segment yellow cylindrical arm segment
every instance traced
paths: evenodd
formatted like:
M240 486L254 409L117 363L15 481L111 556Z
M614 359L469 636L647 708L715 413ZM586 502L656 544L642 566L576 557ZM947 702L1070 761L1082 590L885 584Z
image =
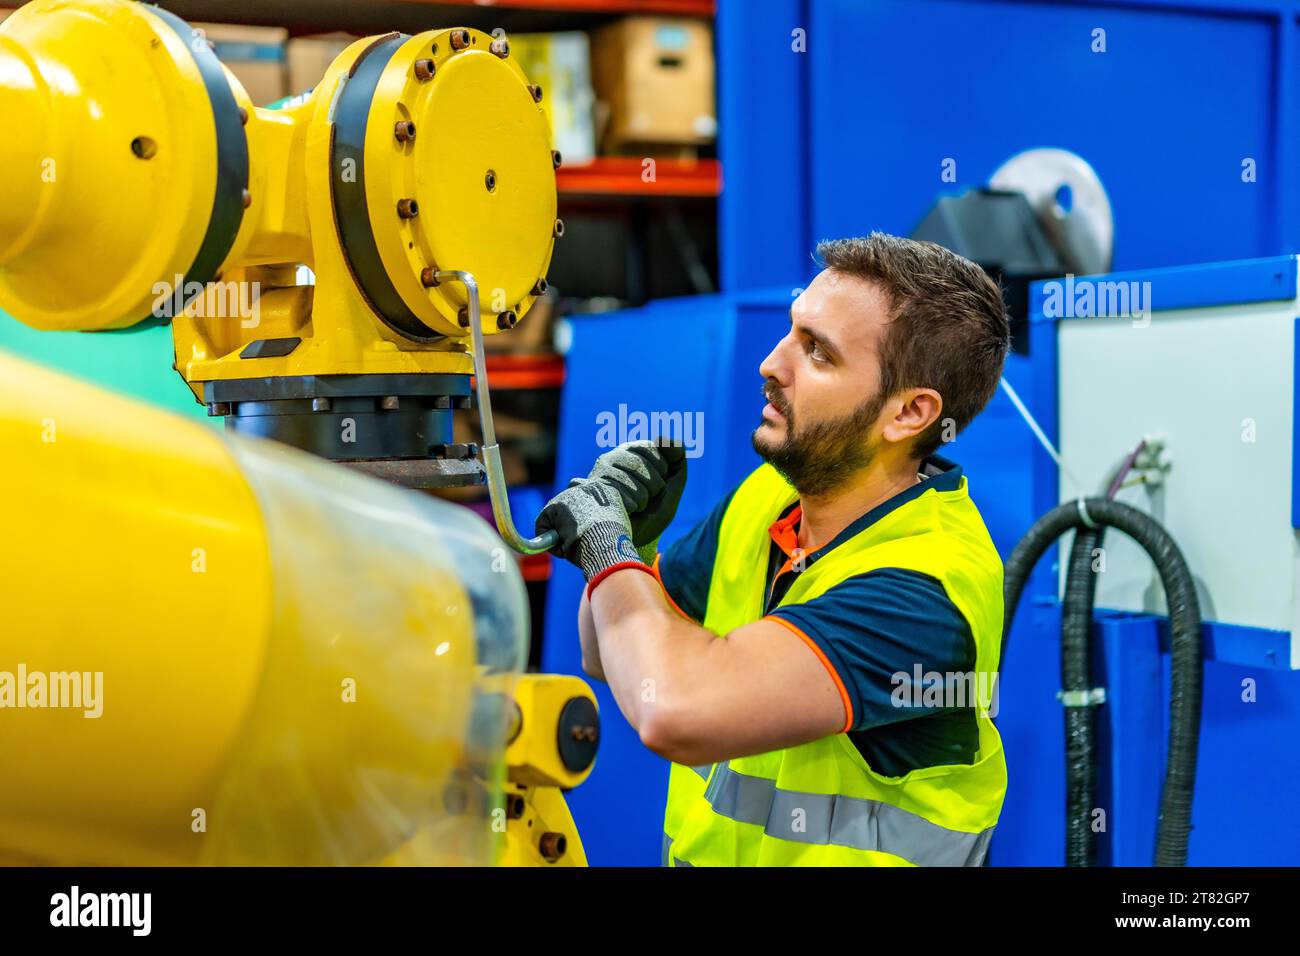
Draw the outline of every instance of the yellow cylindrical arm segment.
M509 676L522 666L527 632L526 596L517 569L482 519L456 506L380 483L275 443L238 439L0 354L0 498L13 504L0 557L0 585L8 619L0 637L0 765L15 786L0 787L0 858L55 863L367 863L396 855L408 862L491 863L500 840L489 819L501 778Z

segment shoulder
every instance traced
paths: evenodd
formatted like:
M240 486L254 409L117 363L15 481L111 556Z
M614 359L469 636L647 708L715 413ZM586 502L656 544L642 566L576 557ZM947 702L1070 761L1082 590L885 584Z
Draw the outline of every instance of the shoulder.
M777 607L768 617L778 619L820 650L843 692L853 705L850 729L862 729L919 715L898 709L891 696L901 677L909 678L918 666L922 672L963 673L975 669L976 647L971 626L937 579L913 570L892 567L873 570L844 580L809 601Z

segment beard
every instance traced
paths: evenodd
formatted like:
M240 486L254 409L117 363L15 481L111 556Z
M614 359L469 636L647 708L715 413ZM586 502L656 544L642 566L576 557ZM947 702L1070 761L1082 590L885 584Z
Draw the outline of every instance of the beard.
M752 438L754 450L771 465L803 496L823 496L843 486L873 460L878 443L869 442L868 437L884 405L884 396L874 395L843 417L815 423L799 432L791 407L775 382L769 379L763 387L763 394L784 418L786 429L785 437L777 443L764 436L765 422L754 431Z

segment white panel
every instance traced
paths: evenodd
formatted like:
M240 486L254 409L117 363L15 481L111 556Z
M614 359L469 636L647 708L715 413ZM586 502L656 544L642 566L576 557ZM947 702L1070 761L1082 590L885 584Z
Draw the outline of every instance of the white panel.
M1118 498L1156 516L1176 539L1198 581L1204 619L1300 633L1295 616L1298 559L1297 540L1291 524L1294 332L1298 303L1284 302L1154 313L1147 327L1135 327L1131 319L1069 319L1059 322L1061 452L1067 468L1095 494L1108 469L1146 435L1163 435L1173 465L1160 489L1135 488L1120 492ZM1112 530L1106 536L1106 571L1099 579L1097 606L1164 613L1163 590L1149 560L1126 536ZM1080 494L1062 474L1062 501ZM1292 667L1300 665L1294 641Z

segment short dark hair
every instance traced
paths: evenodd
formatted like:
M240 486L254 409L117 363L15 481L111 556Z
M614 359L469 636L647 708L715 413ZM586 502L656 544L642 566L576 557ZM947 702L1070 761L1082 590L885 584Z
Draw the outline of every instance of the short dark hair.
M909 388L934 388L943 398L941 417L915 440L914 452L924 459L943 445L944 419L951 419L958 433L984 408L998 387L1010 339L1009 323L1000 286L978 265L936 244L875 232L865 237L823 241L816 248L817 257L826 268L875 283L885 294L892 317L881 336L880 354L882 398Z

